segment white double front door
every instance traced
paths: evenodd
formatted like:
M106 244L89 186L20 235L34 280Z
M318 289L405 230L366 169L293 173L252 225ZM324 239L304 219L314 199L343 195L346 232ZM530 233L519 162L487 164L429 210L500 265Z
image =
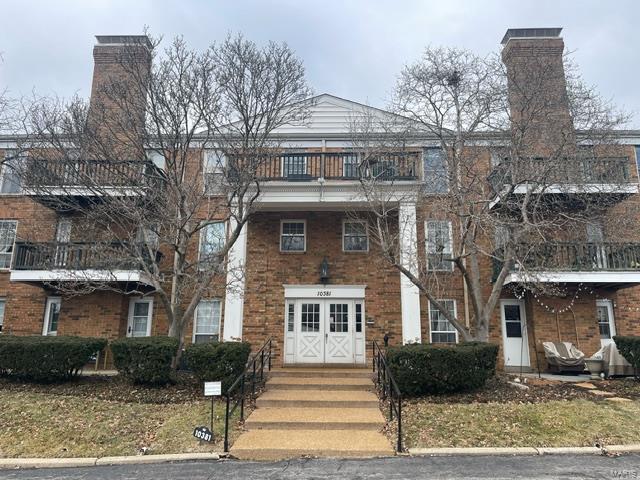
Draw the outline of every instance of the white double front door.
M287 300L286 304L285 347L285 363L317 364L330 363L343 363L347 364L364 363L364 302L360 300L342 299L324 300L314 299L307 299Z

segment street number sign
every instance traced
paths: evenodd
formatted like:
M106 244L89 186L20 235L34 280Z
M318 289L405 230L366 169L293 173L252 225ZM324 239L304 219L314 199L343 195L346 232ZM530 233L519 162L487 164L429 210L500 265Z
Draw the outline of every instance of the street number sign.
M204 382L204 396L219 396L222 394L221 387L221 382L217 381L219 382Z

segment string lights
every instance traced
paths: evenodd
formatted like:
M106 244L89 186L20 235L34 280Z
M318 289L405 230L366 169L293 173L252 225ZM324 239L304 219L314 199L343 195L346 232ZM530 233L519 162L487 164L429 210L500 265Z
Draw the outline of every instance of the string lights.
M562 314L572 309L575 303L580 297L581 293L583 296L593 295L594 291L592 288L580 282L577 286L569 303L560 308L555 305L550 305L544 302L542 299L548 295L540 295L536 290L527 288L528 287L520 285L512 287L512 291L515 297L521 300L525 297L527 291L529 290L538 305L542 307L548 312L555 314ZM559 294L556 299L560 298L560 295L566 296L568 292L567 290L562 291L559 285L556 288ZM636 311L640 311L639 307Z

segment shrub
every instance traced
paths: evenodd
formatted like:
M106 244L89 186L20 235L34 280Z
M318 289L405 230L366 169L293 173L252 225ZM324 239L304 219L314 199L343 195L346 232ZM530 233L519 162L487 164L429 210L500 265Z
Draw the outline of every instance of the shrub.
M387 362L402 393L408 396L417 396L427 394L437 394L472 390L482 387L495 373L498 350L498 346L493 344L476 342L460 343L455 346L442 346L427 344L415 344L389 348L387 354Z
M70 379L79 373L82 368L90 361L92 356L104 348L107 342L103 339L68 336L0 336L0 372L7 375L40 382L50 382Z
M188 368L192 370L197 378L201 381L221 381L223 392L227 390L235 380L243 371L247 363L251 349L250 344L243 342L226 342L222 343L216 342L215 343L195 344L189 346L185 352L185 357Z
M155 337L124 338L113 341L111 347L114 359L114 364L119 373L134 383L162 385L172 381L172 362L178 347L178 339L164 336Z
M635 376L640 378L640 336L614 336L615 343L620 353L634 368Z

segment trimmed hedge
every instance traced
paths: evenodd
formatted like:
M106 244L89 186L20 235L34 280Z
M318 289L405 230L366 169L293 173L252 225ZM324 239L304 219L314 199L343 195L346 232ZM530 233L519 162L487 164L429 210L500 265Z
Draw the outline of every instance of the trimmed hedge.
M7 375L39 382L51 382L69 379L77 375L93 356L104 348L107 343L105 339L68 336L9 336L1 335L0 340L0 373Z
M640 336L614 336L613 338L620 354L634 367L635 376L640 378Z
M172 381L172 362L178 347L178 339L164 336L129 338L117 339L110 344L114 359L114 364L119 373L134 383L162 385Z
M393 375L403 395L412 396L418 396L428 394L438 394L473 390L482 387L495 372L499 346L493 344L477 342L460 343L455 346L446 346L426 344L414 344L395 347L390 347L387 352L387 361Z
M239 375L241 375L247 363L251 349L250 344L245 342L213 342L215 343L194 344L187 347L184 355L188 368L193 371L196 377L201 381L221 381L223 392L227 390Z

